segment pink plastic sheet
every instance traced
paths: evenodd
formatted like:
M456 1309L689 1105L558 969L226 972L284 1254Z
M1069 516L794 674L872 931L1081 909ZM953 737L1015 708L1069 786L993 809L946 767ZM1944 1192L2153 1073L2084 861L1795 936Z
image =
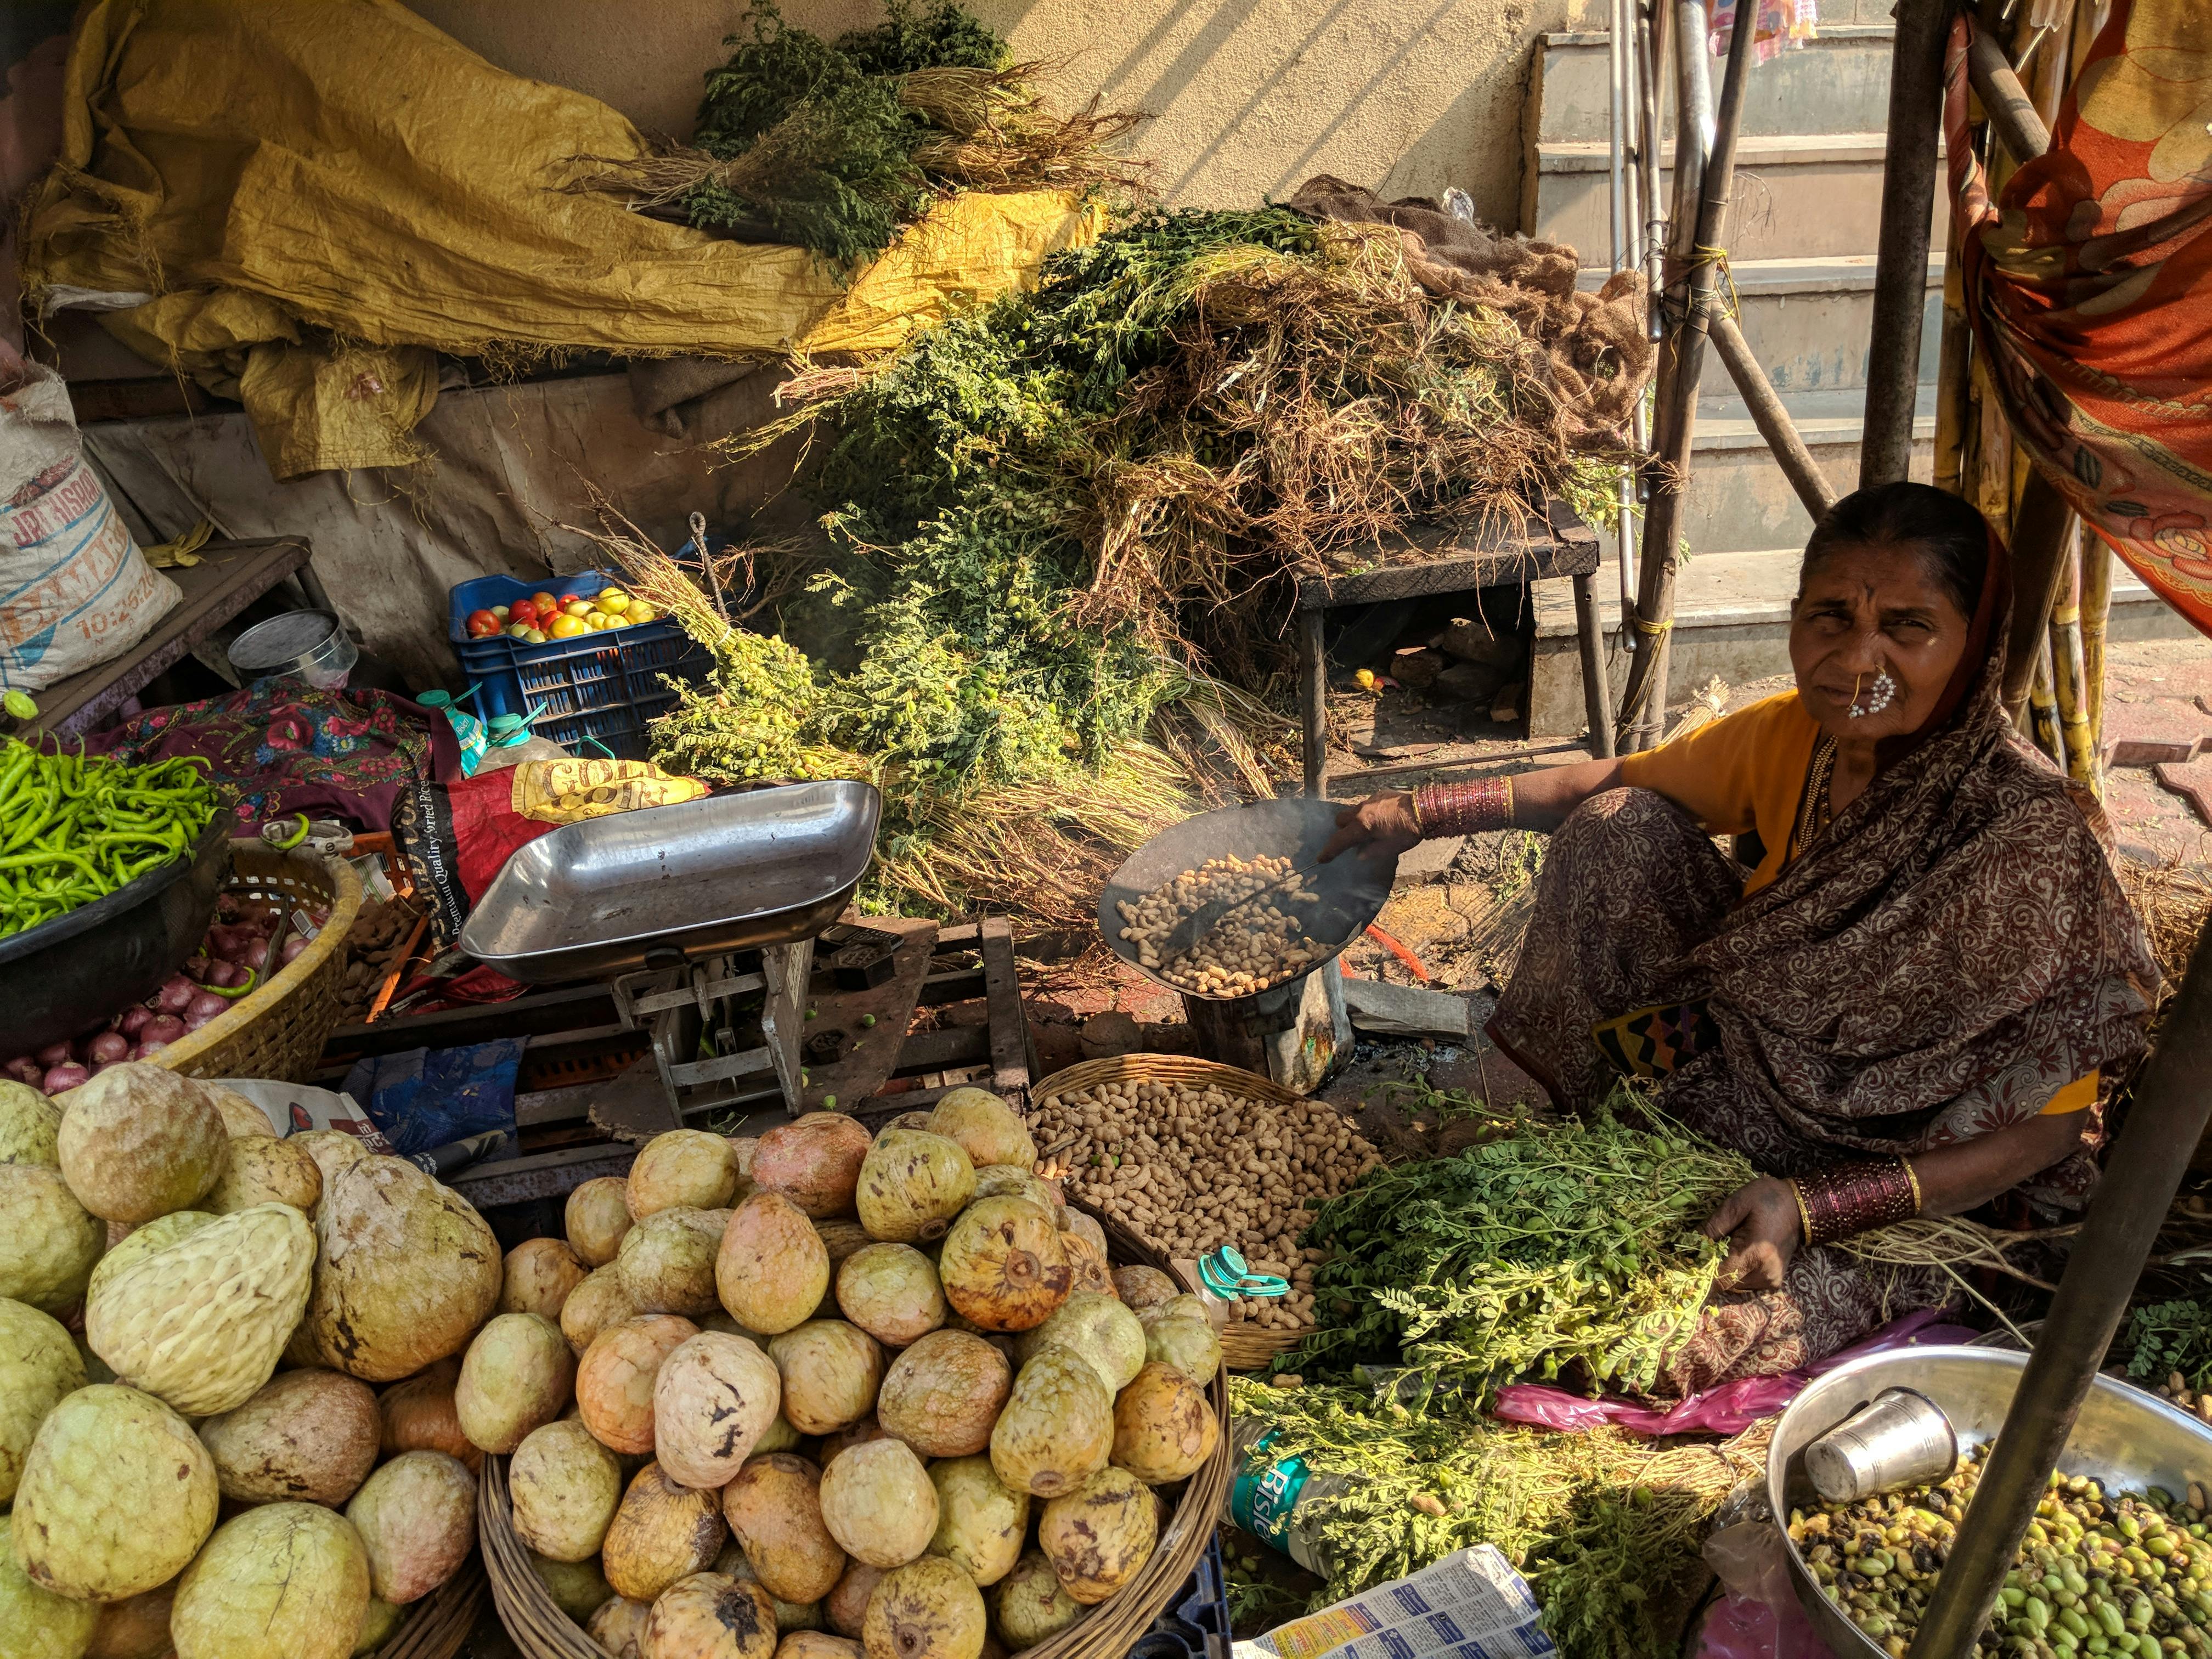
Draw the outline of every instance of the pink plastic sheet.
M1517 1383L1501 1389L1492 1413L1503 1420L1571 1432L1609 1426L1652 1437L1695 1432L1732 1435L1783 1409L1814 1378L1857 1357L1907 1346L1954 1345L1971 1340L1980 1333L1947 1321L1939 1310L1921 1310L1899 1318L1840 1352L1796 1370L1775 1376L1740 1379L1686 1398L1665 1409L1622 1397L1588 1398L1547 1383Z

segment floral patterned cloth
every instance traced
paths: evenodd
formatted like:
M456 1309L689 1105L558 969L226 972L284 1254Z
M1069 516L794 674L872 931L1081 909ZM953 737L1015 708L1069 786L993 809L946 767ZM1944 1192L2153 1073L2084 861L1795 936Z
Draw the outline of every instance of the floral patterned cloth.
M298 812L343 820L360 830L387 831L400 790L429 771L431 746L429 711L395 694L367 688L321 691L294 680L270 678L222 696L149 710L88 739L87 746L140 764L189 754L207 759L213 778L238 793L234 812L238 834L250 834L270 818Z
M2062 103L2046 155L2020 167L1993 200L1968 138L1967 52L1974 24L1963 11L1954 19L1948 62L1945 120L1954 210L1963 227L1961 273L1977 343L1988 360L2014 433L2056 489L2146 583L2201 630L2212 635L2212 40L2204 28L2204 0L2117 0Z
M2095 830L2062 776L2014 736L1999 703L2009 598L2002 550L1993 544L1989 586L1973 619L1975 641L1929 729L1898 741L1875 778L1771 884L1745 899L1740 874L1683 810L1650 790L1616 789L1586 801L1552 838L1522 956L1489 1029L1498 1044L1572 1110L1603 1093L1614 1076L1592 1038L1593 1024L1632 1008L1703 998L1721 1044L1685 1060L1662 1085L1661 1107L1694 1130L1741 1152L1765 1174L1787 1176L1839 1159L1917 1152L1973 1139L2035 1117L2062 1088L2094 1070L2119 1079L2141 1054L2158 970ZM1670 1364L1667 1382L1679 1391L1815 1359L1894 1315L1943 1302L1949 1283L1935 1273L1865 1268L1833 1248L1799 1251L1782 1292L1717 1298L1700 1332ZM2020 1195L2046 1216L2084 1204L2098 1172L2087 1147L2023 1185Z

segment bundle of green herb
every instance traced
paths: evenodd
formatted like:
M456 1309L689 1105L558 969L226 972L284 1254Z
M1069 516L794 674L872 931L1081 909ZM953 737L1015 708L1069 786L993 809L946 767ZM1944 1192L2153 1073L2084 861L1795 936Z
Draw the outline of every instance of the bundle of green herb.
M1567 1659L1641 1659L1673 1650L1699 1580L1698 1555L1705 1523L1731 1489L1759 1472L1763 1455L1756 1431L1735 1442L1658 1449L1613 1430L1568 1434L1502 1425L1468 1413L1415 1413L1349 1388L1311 1385L1285 1391L1240 1378L1231 1382L1239 1443L1269 1432L1257 1462L1302 1461L1309 1476L1294 1523L1321 1540L1330 1573L1317 1607L1418 1571L1457 1549L1491 1543L1528 1580L1542 1610L1542 1626Z
M1380 1169L1322 1208L1301 1243L1333 1252L1314 1275L1318 1329L1279 1368L1310 1375L1364 1362L1407 1368L1396 1382L1401 1397L1425 1402L1440 1391L1481 1405L1498 1384L1527 1376L1549 1379L1577 1364L1592 1383L1649 1390L1668 1346L1688 1328L1711 1289L1726 1245L1705 1237L1698 1225L1723 1197L1755 1176L1744 1158L1707 1143L1615 1096L1649 1127L1635 1127L1607 1111L1582 1121L1492 1115L1497 1135L1451 1157ZM1425 1110L1482 1111L1468 1097L1427 1093Z
M2185 1298L2139 1307L2132 1312L2122 1344L2129 1353L2128 1375L2130 1379L2154 1388L2161 1387L2172 1374L2179 1373L2187 1391L2202 1392L2212 1384L2212 1308Z
M692 144L630 161L579 158L604 164L574 187L629 196L640 207L672 209L693 224L750 239L793 243L847 264L881 253L940 186L1001 190L1133 181L1139 169L1105 155L1103 147L1132 130L1139 117L1088 110L1066 118L1051 112L1031 85L1039 66L1013 64L1003 40L952 0L886 0L887 19L875 28L849 32L833 43L786 22L773 0L753 0L726 40L730 58L708 75Z

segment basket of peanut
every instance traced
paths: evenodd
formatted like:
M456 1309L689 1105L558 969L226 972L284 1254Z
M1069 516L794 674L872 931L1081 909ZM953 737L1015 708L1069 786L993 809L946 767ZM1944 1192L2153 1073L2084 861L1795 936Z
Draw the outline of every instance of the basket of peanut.
M1296 1095L1264 1078L1218 1063L1172 1055L1134 1054L1078 1064L1045 1079L1033 1091L1030 1127L1047 1167L1063 1173L1069 1194L1103 1212L1171 1258L1193 1258L1225 1243L1237 1247L1255 1273L1286 1278L1291 1291L1280 1299L1240 1301L1221 1340L1231 1368L1255 1370L1298 1340L1313 1324L1312 1273L1322 1252L1301 1249L1297 1239L1311 1218L1306 1204L1344 1192L1382 1161L1376 1150L1330 1103Z

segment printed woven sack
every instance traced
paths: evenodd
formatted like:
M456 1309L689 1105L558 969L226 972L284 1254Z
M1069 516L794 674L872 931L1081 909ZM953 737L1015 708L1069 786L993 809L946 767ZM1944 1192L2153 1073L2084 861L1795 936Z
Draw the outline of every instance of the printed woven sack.
M65 380L57 370L33 363L17 386L0 395L0 690L38 690L112 659L137 644L182 598L176 584L149 565L81 449Z

